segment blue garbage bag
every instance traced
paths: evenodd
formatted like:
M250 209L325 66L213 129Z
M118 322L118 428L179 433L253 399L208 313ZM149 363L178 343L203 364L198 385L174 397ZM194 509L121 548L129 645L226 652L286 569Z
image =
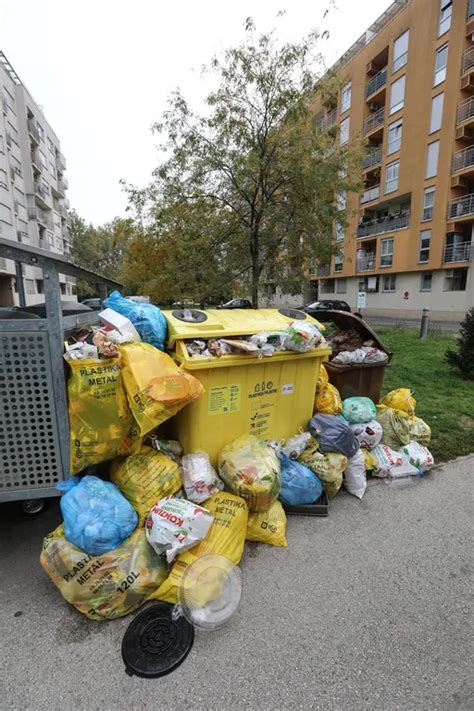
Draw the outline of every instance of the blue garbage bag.
M137 514L131 505L114 484L93 476L87 475L82 478L74 477L60 483L57 487L60 491L65 492L60 501L60 505L64 521L64 535L68 541L88 554L96 556L118 548L124 540L128 538L137 526L138 518Z
M284 504L291 505L301 505L314 503L321 495L323 490L322 483L315 473L307 467L296 460L291 459L282 453L280 458L281 460L281 488L279 498Z
M359 443L346 420L339 416L320 414L315 414L308 423L308 428L312 435L318 442L321 453L331 452L340 452L349 458L355 455L359 448Z
M137 303L124 297L117 291L113 291L103 302L104 307L110 308L129 319L135 327L143 341L152 345L161 350L164 350L164 344L167 334L167 322L160 309L152 304L142 303Z

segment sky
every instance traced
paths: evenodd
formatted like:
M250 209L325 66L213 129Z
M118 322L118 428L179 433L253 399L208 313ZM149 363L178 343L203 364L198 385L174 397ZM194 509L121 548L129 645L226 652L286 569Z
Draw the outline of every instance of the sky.
M119 183L121 178L141 188L148 183L159 158L150 128L166 109L168 96L176 87L180 88L193 107L199 108L210 87L199 71L216 54L243 41L245 18L252 16L259 31L266 31L278 24L278 36L285 40L298 41L312 28L320 25L329 0L241 0L234 2L219 0L86 0L72 2L65 0L0 0L0 47L38 104L42 106L47 119L58 136L67 162L68 194L72 207L88 221L98 225L125 214L127 199ZM335 7L323 23L330 34L320 48L329 67L365 31L390 4L390 0L335 0ZM276 22L278 10L286 10L284 20Z

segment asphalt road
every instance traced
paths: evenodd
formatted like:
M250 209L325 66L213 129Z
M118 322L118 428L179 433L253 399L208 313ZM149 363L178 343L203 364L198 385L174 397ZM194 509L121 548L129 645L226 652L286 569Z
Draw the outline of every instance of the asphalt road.
M154 709L166 711L200 709L311 709L363 711L419 710L442 711L474 709L472 613L473 527L472 523L474 456L438 468L416 488L395 491L375 481L361 502L342 492L334 502L328 519L293 517L288 523L289 548L281 549L255 544L248 546L242 565L244 591L239 613L226 628L213 633L196 633L194 648L183 665L170 676L152 681L126 676L120 653L121 638L131 618L107 622L90 622L64 602L37 562L42 537L60 521L56 504L36 519L21 518L13 505L3 505L0 527L0 621L1 709L67 710L72 709Z

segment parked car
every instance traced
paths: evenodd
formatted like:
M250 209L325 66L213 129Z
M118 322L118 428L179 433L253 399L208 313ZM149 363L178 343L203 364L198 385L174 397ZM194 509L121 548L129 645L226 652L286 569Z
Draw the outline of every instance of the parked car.
M94 310L101 310L102 308L102 300L99 298L90 298L83 300L81 303L89 307Z
M249 299L243 299L236 298L229 301L219 305L215 308L220 309L250 309L253 307Z
M321 318L322 312L330 310L335 310L351 312L351 308L345 301L337 300L319 300L306 305L301 309L307 314L316 318Z

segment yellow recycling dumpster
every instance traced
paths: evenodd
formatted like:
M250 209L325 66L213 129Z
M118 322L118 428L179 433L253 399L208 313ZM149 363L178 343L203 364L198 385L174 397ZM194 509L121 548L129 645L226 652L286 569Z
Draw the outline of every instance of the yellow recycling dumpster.
M303 319L319 326L318 322L300 311L289 309L259 309L251 310L164 311L168 324L168 351L183 370L190 372L202 382L205 391L198 399L183 409L166 424L166 435L178 439L187 453L202 450L208 453L212 463L216 466L219 453L225 445L241 435L249 433L261 438L282 440L294 435L300 427L305 428L312 415L315 391L320 364L328 359L331 350L325 344L305 353L283 351L267 356L248 354L213 356L189 355L185 341L240 337L265 332L282 331L296 319Z

